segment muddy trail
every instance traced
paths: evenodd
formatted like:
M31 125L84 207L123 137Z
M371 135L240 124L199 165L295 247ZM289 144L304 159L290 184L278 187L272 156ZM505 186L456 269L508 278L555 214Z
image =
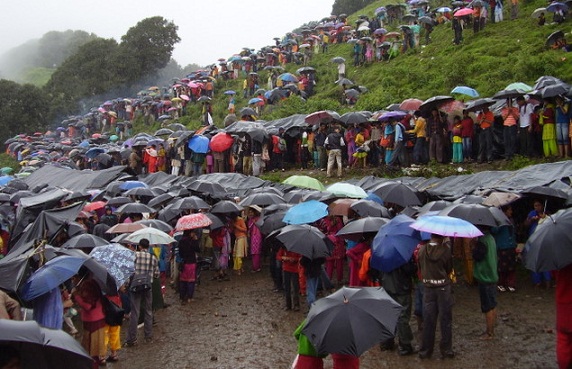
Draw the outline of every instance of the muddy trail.
M284 311L283 295L273 292L267 259L262 272L232 275L229 281L212 281L212 271L204 271L193 301L186 305L181 305L174 290L167 287L166 302L172 305L155 313L154 342L144 343L142 329L139 329L139 346L121 349L119 363L108 363L107 367L117 369L137 368L218 369L289 369L296 354L296 343L292 333L304 318L306 310L304 303L300 312ZM530 285L527 272L521 271L517 293L503 293L498 296L498 319L495 340L482 342L478 337L484 329L484 318L480 312L478 289L459 282L454 287L455 305L453 309L453 342L456 358L442 360L436 355L431 359L422 361L415 355L400 357L396 351L382 352L376 346L361 356L361 369L398 368L498 368L556 368L554 323L555 319L554 290L537 289ZM325 361L325 368L333 368L329 356ZM413 319L412 328L415 335L417 328ZM123 327L122 337L127 329L126 322ZM250 263L246 261L245 270L249 270ZM439 338L437 332L436 353Z

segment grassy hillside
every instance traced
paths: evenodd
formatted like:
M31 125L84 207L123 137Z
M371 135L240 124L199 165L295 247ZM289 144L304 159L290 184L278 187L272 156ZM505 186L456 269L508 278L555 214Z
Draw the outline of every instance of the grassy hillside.
M425 99L435 95L449 94L456 85L466 85L475 88L483 97L490 96L503 89L510 83L518 81L533 85L536 79L543 75L553 75L567 81L572 81L572 56L560 50L550 50L545 47L545 38L556 30L571 31L572 19L560 25L548 24L542 27L537 26L536 19L529 17L533 10L546 5L544 0L520 3L519 18L511 22L508 15L509 8L505 8L505 21L498 23L488 23L483 31L473 35L472 28L463 31L464 42L460 45L452 45L453 32L449 24L437 26L431 36L432 41L428 46L414 49L387 62L379 62L355 68L351 64L352 44L331 45L327 53L314 55L310 65L318 70L316 94L305 103L295 97L275 107L269 106L261 118L267 120L274 119L296 113L309 113L323 109L332 109L342 113L350 109L339 105L340 88L333 83L337 78L336 66L329 60L335 56L343 56L347 61L346 75L349 79L368 88L369 92L362 95L354 109L375 111L410 97ZM353 25L359 14L373 15L375 9L393 1L380 0L349 16L349 23ZM220 123L226 114L226 99L219 94L214 104L215 122ZM218 83L217 89L221 92L227 89L241 90L242 80ZM191 121L196 122L200 116L199 107L191 110ZM267 71L260 72L261 88L267 78ZM245 106L247 102L239 96L237 103L238 108ZM432 9L449 3L431 1ZM287 65L288 71L293 72L301 66ZM547 21L551 22L553 13L547 13Z

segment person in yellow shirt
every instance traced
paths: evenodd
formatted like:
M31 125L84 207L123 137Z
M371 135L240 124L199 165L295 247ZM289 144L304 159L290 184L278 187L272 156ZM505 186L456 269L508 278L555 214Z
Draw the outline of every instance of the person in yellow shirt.
M426 132L426 121L419 110L414 112L415 124L414 129L407 131L407 133L414 134L416 139L413 151L413 160L415 164L426 164L428 161L428 154Z

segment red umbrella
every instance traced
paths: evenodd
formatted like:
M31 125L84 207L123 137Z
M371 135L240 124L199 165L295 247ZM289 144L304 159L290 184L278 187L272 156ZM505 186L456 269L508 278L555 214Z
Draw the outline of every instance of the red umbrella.
M207 227L211 225L212 223L211 219L207 217L204 213L196 213L187 215L180 218L177 222L175 229L177 231L182 231L187 230Z
M233 145L234 140L231 135L225 132L219 132L211 138L209 145L210 149L214 152L223 152L229 149Z
M340 117L338 113L331 111L317 111L306 116L305 118L305 122L309 124L313 125L330 122L334 120L338 120Z
M131 233L144 228L147 228L147 226L143 224L139 223L118 223L107 230L106 233Z
M423 102L423 100L418 99L414 98L410 98L405 100L400 104L399 108L404 111L413 111L418 110L420 106Z
M89 212L98 210L102 208L106 205L106 202L102 201L95 201L84 206L83 210Z
M473 9L467 8L462 8L454 13L455 18L456 17L460 17L469 15L473 14Z
M439 109L445 112L450 113L454 112L455 111L461 111L465 109L466 107L464 103L460 101L456 100L453 100L442 105Z

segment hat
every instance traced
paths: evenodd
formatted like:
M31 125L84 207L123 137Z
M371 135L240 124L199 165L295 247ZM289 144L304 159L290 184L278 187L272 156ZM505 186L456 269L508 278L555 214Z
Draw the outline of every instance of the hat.
M260 206L256 205L249 205L248 207L258 212L259 213L263 212L262 211L262 208Z

